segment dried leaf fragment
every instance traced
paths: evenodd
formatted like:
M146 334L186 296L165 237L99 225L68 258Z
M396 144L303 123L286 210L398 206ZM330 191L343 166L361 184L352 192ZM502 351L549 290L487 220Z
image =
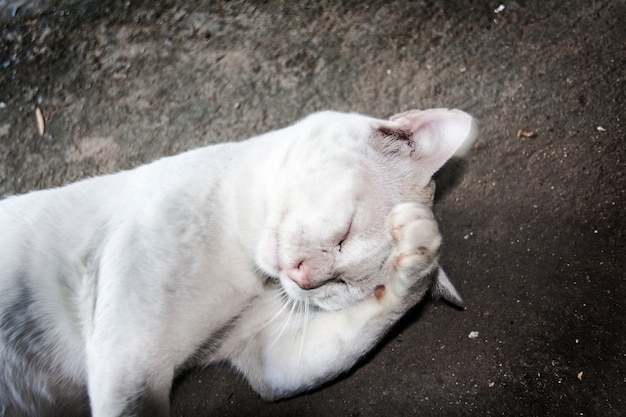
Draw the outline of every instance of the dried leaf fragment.
M43 136L45 132L45 120L42 112L40 108L36 106L35 113L37 123L38 131L41 137L42 136Z
M537 136L536 132L532 131L528 131L523 129L519 129L517 133L517 138L525 137L526 138L532 138Z

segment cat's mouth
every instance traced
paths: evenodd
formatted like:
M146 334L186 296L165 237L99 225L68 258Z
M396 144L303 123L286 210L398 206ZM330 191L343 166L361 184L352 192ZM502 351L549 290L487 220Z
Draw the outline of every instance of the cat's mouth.
M329 278L322 280L313 280L305 285L289 276L289 274L285 271L281 270L278 277L281 283L285 287L292 288L308 296L313 296L325 287L338 286L347 286L348 284L341 273L337 273Z
M279 284L286 295L291 299L298 302L305 301L313 307L326 311L332 311L344 308L354 302L355 290L354 286L349 283L342 274L337 274L331 278L317 284L313 287L303 288L281 272L279 279Z
M340 285L344 286L348 285L346 281L342 278L344 276L341 274L337 274L337 275L325 281L319 283L315 285L316 286L303 290L313 290L324 286L331 285Z
M302 286L297 282L295 282L298 287L303 291L313 294L319 289L326 286L337 285L341 285L345 286L349 284L342 278L343 274L338 274L329 279L322 281L313 281L310 285L306 286Z

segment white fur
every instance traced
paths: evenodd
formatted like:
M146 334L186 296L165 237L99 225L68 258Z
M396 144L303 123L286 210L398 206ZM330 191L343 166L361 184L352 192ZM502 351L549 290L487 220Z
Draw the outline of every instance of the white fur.
M435 281L449 289L438 293L458 295L443 272L443 280L436 281L437 255L440 237L429 207L432 197L431 176L450 156L473 141L472 118L458 110L438 110L404 112L388 121L352 114L329 112L316 113L290 127L242 142L216 145L166 158L130 171L84 180L62 188L30 193L0 201L0 415L31 415L52 410L74 410L71 404L87 392L94 417L128 414L168 414L168 396L174 374L189 365L225 360L231 362L264 398L275 400L313 387L350 368Z

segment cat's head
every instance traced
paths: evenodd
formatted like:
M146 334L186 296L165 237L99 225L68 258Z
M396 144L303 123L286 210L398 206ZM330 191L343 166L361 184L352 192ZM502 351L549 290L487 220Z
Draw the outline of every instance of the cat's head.
M388 216L393 207L401 202L414 201L432 205L434 191L433 174L452 156L470 148L475 135L472 117L458 110L434 109L423 111L411 111L396 115L387 120L374 119L360 115L331 112L317 113L280 132L288 144L274 164L268 181L266 219L256 251L256 265L267 274L279 281L287 295L293 299L307 301L320 308L330 310L346 307L372 294L375 287L385 279L392 243L388 225Z

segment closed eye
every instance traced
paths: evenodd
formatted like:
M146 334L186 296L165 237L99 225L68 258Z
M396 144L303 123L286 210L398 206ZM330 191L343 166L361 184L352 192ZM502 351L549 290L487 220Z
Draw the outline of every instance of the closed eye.
M337 247L339 251L341 251L350 233L352 225L352 218L346 232L342 239L338 242Z

